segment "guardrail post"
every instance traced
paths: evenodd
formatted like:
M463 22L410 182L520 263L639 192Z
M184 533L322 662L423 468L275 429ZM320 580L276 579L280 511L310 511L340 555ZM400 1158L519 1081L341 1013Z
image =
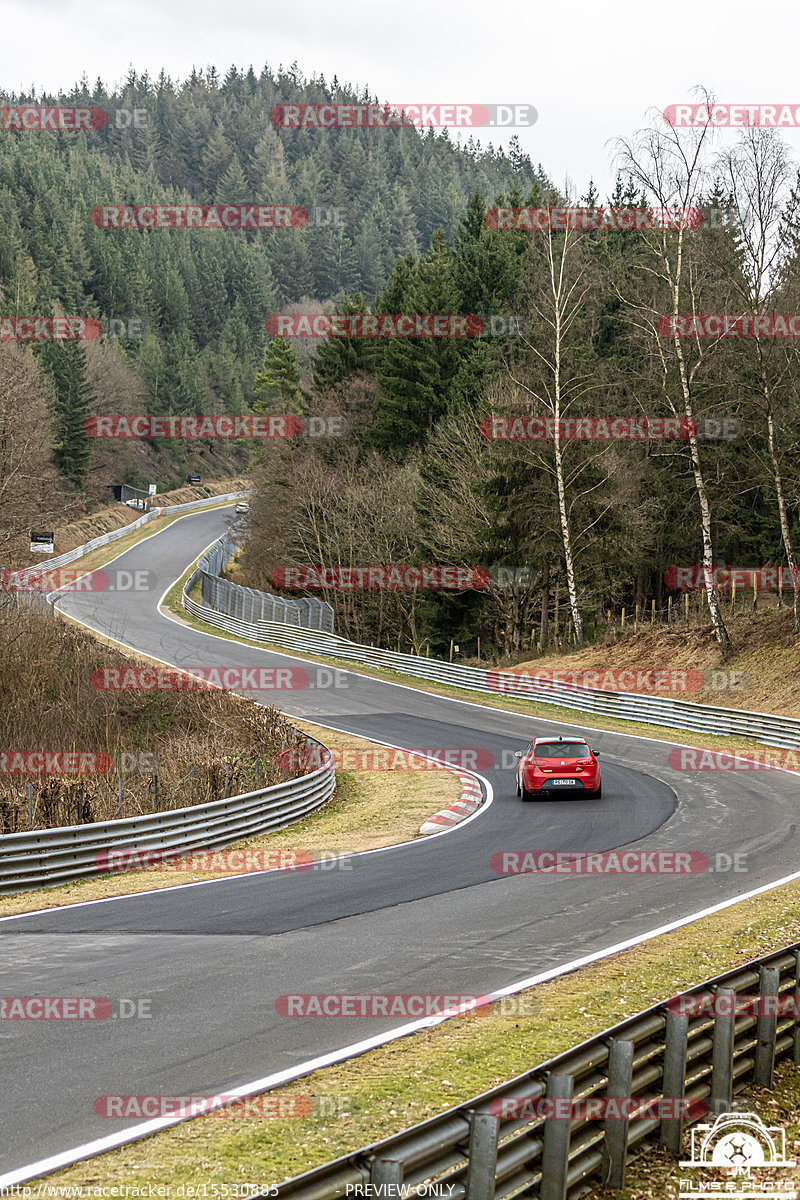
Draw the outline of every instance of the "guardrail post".
M399 1197L403 1179L402 1163L396 1160L377 1158L372 1159L370 1183L378 1188L376 1195L384 1197L388 1200Z
M604 1185L615 1188L624 1187L628 1143L629 1119L607 1117L604 1123L604 1137L602 1151L602 1181ZM634 1046L632 1041L615 1039L610 1041L606 1098L625 1098L631 1095Z
M470 1114L470 1137L468 1151L468 1171L466 1185L466 1200L493 1200L495 1189L495 1178L499 1129L499 1120L490 1113L480 1113L473 1111Z
M710 1112L716 1115L730 1110L732 1099L735 1012L736 994L733 989L721 987L716 989L714 995L715 1008L719 1007L714 1019L711 1088L709 1103Z
M566 1200L567 1177L572 1118L547 1117L544 1124L542 1159L542 1177L540 1191L540 1200ZM550 1074L548 1078L546 1094L547 1099L571 1099L573 1092L573 1076Z
M800 1062L800 951L794 951L795 967L794 1019L794 1035L793 1058L795 1062Z
M33 828L33 819L32 782L29 781L27 786L28 796L28 826L29 830Z
M760 984L759 1013L757 1025L757 1045L754 1075L754 1082L757 1086L772 1088L777 1026L777 1001L780 979L780 971L775 967L762 966L760 970Z
M669 1011L666 1015L666 1025L662 1093L665 1099L680 1100L684 1098L686 1071L688 1023L688 1015ZM679 1155L683 1130L683 1119L679 1117L663 1119L659 1131L659 1142L672 1154Z

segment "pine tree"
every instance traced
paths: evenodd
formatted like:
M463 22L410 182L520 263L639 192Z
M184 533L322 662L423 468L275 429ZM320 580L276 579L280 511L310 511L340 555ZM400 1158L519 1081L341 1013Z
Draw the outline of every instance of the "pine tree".
M340 384L349 376L358 371L370 372L375 369L375 355L372 339L332 336L325 339L318 348L313 366L313 378L315 389L320 390ZM340 315L366 314L367 306L363 294L357 293L351 297L344 296L334 299L334 311Z
M211 197L215 195L223 177L234 156L233 149L230 142L219 125L214 130L202 160L201 169L201 180L207 194Z
M247 175L251 185L250 192L263 203L275 204L288 203L291 197L291 189L287 175L285 153L276 129L266 129L255 147L247 168Z
M54 392L53 419L53 460L58 470L79 489L84 485L91 458L91 445L85 430L85 423L91 415L91 406L95 399L87 380L85 350L79 341L47 342L41 350L42 360L52 379Z
M256 377L255 389L259 397L254 406L254 410L259 413L279 412L301 414L303 410L304 395L300 386L300 374L294 348L287 337L276 337L270 339L265 349L262 370Z
M237 156L234 156L231 162L225 171L220 181L215 197L215 203L239 205L245 201L249 193L249 189L244 172Z
M462 360L463 350L455 338L423 337L415 338L397 337L389 339L379 367L380 391L376 405L373 438L378 448L397 457L403 457L412 446L423 444L431 430L452 404L453 398L452 386ZM457 292L452 279L452 252L440 231L410 281L405 301L407 306L392 311L419 314L454 314L458 313Z

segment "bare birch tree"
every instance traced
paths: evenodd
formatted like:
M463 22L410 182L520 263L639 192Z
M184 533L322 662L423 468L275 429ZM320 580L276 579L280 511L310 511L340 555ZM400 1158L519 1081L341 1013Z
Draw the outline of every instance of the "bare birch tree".
M571 455L575 447L565 435L563 423L569 415L586 416L575 407L601 385L586 360L588 335L583 319L596 286L590 258L581 251L585 233L568 227L562 231L550 228L532 234L533 242L530 276L522 288L529 326L519 339L520 352L510 356L506 364L509 387L505 387L505 404L512 409L523 401L527 415L543 416L553 435L542 441L523 441L528 460L552 480L575 644L582 645L585 639L576 568L576 545L603 516L595 513L575 533L576 504L602 485L606 479L583 478L606 448L595 448L596 454Z
M640 233L645 251L639 296L620 295L620 299L638 314L633 319L651 341L660 370L661 395L672 413L687 420L689 458L699 508L704 589L715 636L723 656L729 652L731 645L713 575L714 557L711 502L701 460L696 424L695 392L697 375L708 353L699 338L691 340L691 354L681 337L677 317L686 313L696 313L701 279L693 254L690 210L699 210L708 189L707 152L711 136L708 125L683 131L666 123L660 113L655 116L656 127L640 131L631 142L623 139L617 143L620 168L666 216L661 229ZM671 337L663 337L659 329L659 317L672 316ZM663 307L660 313L652 305L663 297Z
M791 187L794 173L788 149L777 131L751 126L742 131L735 147L720 155L718 164L735 223L741 269L732 276L745 312L762 315L772 306L775 287L788 256L787 229L797 225L800 199ZM756 333L754 337L745 339L743 348L752 364L762 412L766 427L766 450L769 470L774 484L781 538L793 585L794 635L800 635L800 579L789 525L776 422L782 397L792 384L791 367L797 364L796 351Z

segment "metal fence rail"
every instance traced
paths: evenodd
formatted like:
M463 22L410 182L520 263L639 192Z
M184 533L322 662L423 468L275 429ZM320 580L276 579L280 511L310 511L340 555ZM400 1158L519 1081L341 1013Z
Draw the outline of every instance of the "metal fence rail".
M27 574L35 570L47 571L53 568L66 565L98 548L124 537L150 521L162 515L190 511L229 501L237 500L249 494L245 491L208 497L186 503L152 509L136 520L120 528L101 535L78 547L44 563L36 563L28 567L19 569L21 573Z
M199 578L201 582L202 602L205 609L250 625L262 621L330 633L333 629L334 611L330 604L315 598L288 600L269 593L235 584L220 577L220 573L237 549L237 545L224 536L203 555L185 586L184 592L188 594Z
M800 994L800 942L717 977L682 994L687 997L710 993L721 999L717 1016L682 1014L674 999L657 1005L513 1079L408 1130L365 1147L281 1184L277 1193L288 1200L338 1200L354 1188L369 1194L368 1185L391 1185L375 1195L398 1197L399 1191L427 1185L451 1200L499 1200L516 1194L546 1200L569 1200L583 1194L592 1179L617 1188L624 1186L626 1163L648 1146L660 1145L678 1156L685 1121L679 1117L593 1120L535 1116L501 1121L496 1113L502 1099L652 1097L703 1101L710 1114L729 1111L734 1096L750 1084L771 1088L775 1060L788 1056L800 1062L800 1024L796 1015ZM752 993L795 1000L788 1015L735 1015L730 998Z
M98 548L122 538L159 516L209 507L221 502L237 500L250 492L236 492L176 505L153 509L131 523L102 535L62 555L43 563L36 563L28 567L19 569L18 574L25 576L37 571L46 572L66 565ZM29 591L21 590L7 592L8 602L19 608L26 607L51 612L60 592Z
M621 719L716 735L745 737L767 745L800 749L800 720L779 715L698 704L666 697L596 690L528 675L469 667L408 654L368 647L322 631L314 631L265 620L248 620L215 611L188 596L199 572L195 572L185 586L182 601L185 609L205 622L254 641L273 644L301 653L323 655L370 665L484 694L503 695L585 712L602 714Z
M0 840L0 894L58 885L91 876L109 873L108 851L126 849L190 852L223 848L237 840L284 828L325 804L335 788L335 771L332 758L327 758L326 765L306 775L250 792L203 804L158 813L98 823L4 835ZM307 741L322 746L314 738Z
M0 893L10 893L56 885L109 872L107 852L122 849L177 851L210 850L222 848L237 840L285 827L325 804L335 789L335 771L332 758L327 765L305 776L232 797L155 814L98 823L5 835L0 838ZM103 535L45 564L36 564L37 569L47 570L69 563L96 548L120 538L160 515L193 510L245 496L247 491L217 496L154 510L122 528ZM9 594L17 603L51 607L61 593L23 592ZM314 738L306 741L321 746Z

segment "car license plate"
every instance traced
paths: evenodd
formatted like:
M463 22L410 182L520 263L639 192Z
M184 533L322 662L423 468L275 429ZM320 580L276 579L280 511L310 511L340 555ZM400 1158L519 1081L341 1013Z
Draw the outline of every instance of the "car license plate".
M550 780L550 786L576 786L578 781L575 779L570 778L568 779L554 779Z

